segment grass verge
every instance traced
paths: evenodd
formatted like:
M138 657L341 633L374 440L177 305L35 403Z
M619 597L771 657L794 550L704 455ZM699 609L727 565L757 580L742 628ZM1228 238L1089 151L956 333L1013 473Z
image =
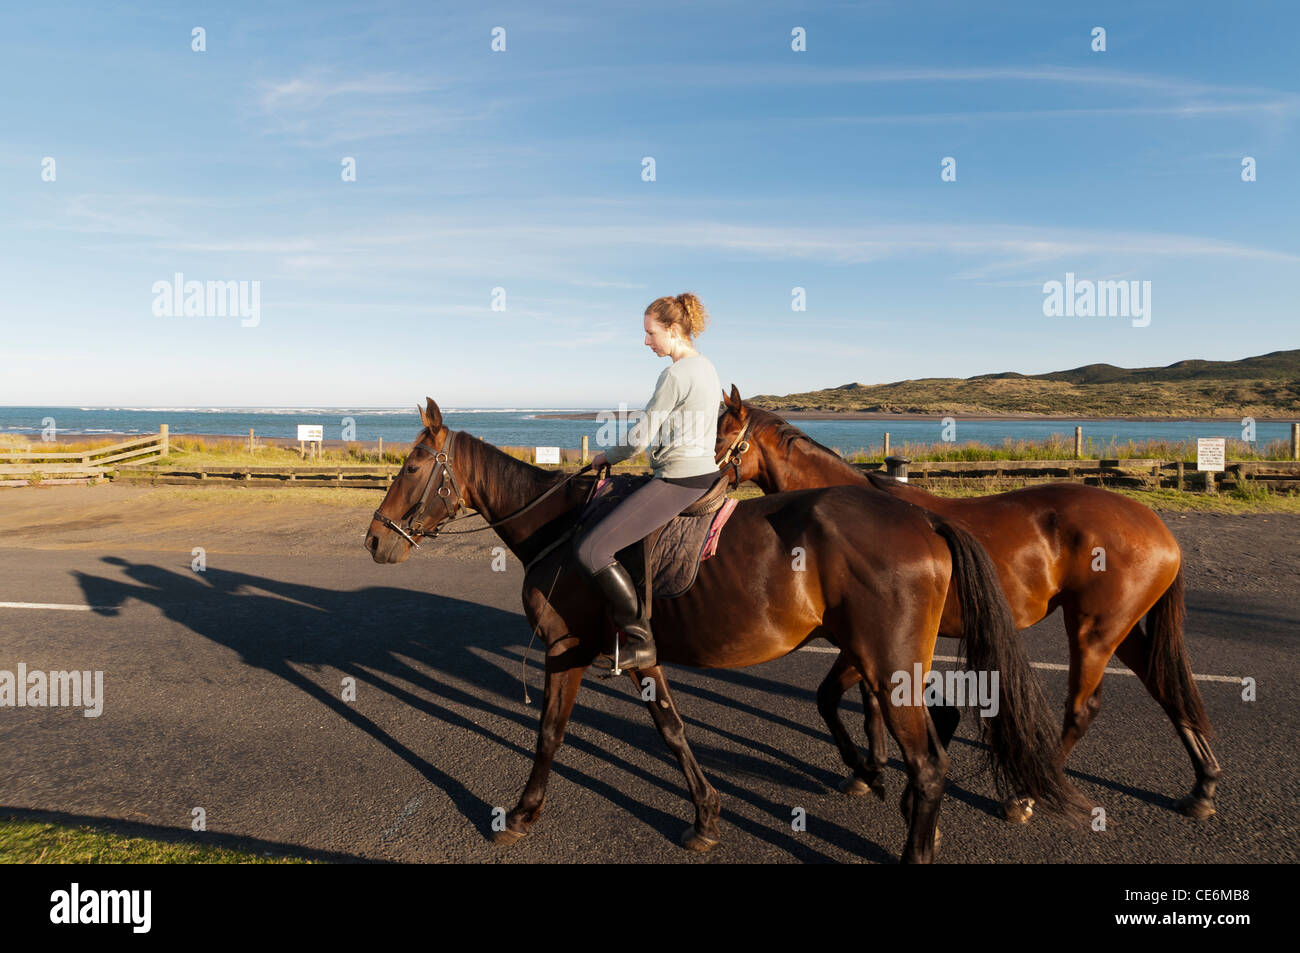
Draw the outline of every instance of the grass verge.
M0 863L14 864L105 863L159 864L170 863L247 864L312 863L308 860L184 842L117 834L94 825L64 825L0 815Z

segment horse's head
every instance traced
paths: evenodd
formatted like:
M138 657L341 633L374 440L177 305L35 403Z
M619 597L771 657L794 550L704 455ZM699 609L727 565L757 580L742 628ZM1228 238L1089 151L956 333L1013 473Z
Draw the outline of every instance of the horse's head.
M724 407L718 419L715 455L719 468L726 468L732 474L733 486L751 479L762 486L761 480L764 472L764 461L755 439L756 412L742 401L737 388L733 382L730 393L723 396Z
M422 537L436 535L439 526L465 505L462 493L463 475L453 471L452 447L456 434L444 426L440 410L431 398L426 398L426 408L418 409L424 425L370 524L364 545L377 563L404 562Z

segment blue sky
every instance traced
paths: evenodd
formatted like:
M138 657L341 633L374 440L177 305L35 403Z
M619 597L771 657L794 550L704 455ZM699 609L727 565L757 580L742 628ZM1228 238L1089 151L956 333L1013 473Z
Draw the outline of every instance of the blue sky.
M0 405L405 405L428 393L445 406L642 406L665 362L642 344L641 313L656 296L695 290L713 317L698 346L744 395L1008 370L1036 373L1096 362L1145 367L1187 358L1231 359L1298 346L1300 95L1295 4L1147 3L860 3L794 5L763 3L570 4L6 4L0 14L0 77L8 94L0 121ZM1042 284L1065 277L1151 281L1151 325L1139 328L1123 317L1044 317ZM179 272L189 280L260 281L260 323L244 328L237 317L154 315L152 285ZM957 159L957 181L940 182L940 161ZM1257 182L1241 181L1242 157L1256 158ZM191 51L191 28L206 29L206 52ZM356 158L357 181L341 181L342 158ZM791 311L793 287L806 288L807 311ZM1106 52L1091 50L1093 27L1106 28ZM791 50L793 28L806 29L807 52ZM655 157L656 181L642 181L642 157ZM496 26L506 28L506 52L489 48ZM491 310L494 287L506 289L506 312ZM42 158L55 158L56 180L42 181Z

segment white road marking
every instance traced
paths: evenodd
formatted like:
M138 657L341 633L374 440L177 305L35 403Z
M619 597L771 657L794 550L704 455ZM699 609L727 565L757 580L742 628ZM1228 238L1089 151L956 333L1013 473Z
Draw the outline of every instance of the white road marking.
M1241 677L1218 675L1194 674L1195 680L1229 683L1239 685L1244 681ZM1069 666L1064 664L1045 662L1031 662L1031 666L1038 669L1054 671L1069 671ZM810 645L802 647L801 651L834 654L839 654L839 649L832 646L814 646ZM1134 672L1126 668L1112 668L1108 667L1104 673L1129 676L1135 676ZM959 657L935 655L932 661L957 663L962 661Z
M0 608L35 609L79 611L87 611L106 610L116 608L107 606L92 606L76 604L59 604L15 602L0 602Z

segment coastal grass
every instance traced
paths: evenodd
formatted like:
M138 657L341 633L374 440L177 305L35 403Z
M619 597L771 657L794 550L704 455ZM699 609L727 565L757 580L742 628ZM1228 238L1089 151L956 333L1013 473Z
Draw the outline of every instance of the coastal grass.
M11 864L119 863L142 864L187 863L223 864L289 864L312 863L308 860L171 840L119 834L98 825L87 824L67 825L5 816L0 818L0 863Z
M169 440L169 455L145 461L145 465L178 468L201 466L285 466L342 465L346 466L371 465L396 466L404 461L409 449L406 444L386 446L382 456L371 445L354 442L339 446L322 447L316 456L309 452L304 458L297 448L258 441L250 452L247 439L233 439L178 437ZM535 463L535 449L531 447L503 447L498 448L509 455L530 463ZM578 465L579 450L561 450L562 465Z
M400 464L405 458L408 448L404 445L385 449L382 459L372 446L355 443L322 449L319 456L302 458L296 448L261 444L251 453L246 440L182 438L171 439L169 456L149 460L147 465L169 467L200 466L258 466ZM917 462L944 462L1002 460L1057 460L1074 458L1073 436L1055 434L1041 440L1007 438L997 444L974 441L893 444L889 453ZM1147 440L1103 441L1090 437L1083 444L1083 459L1154 459L1195 463L1197 455L1196 441ZM1231 461L1291 460L1289 441L1277 440L1262 444L1228 437L1224 456ZM850 462L882 463L885 455L882 443L845 452L839 447L831 448ZM535 464L535 448L504 446L497 448L517 459ZM579 450L561 448L562 466L576 466L579 462ZM650 463L644 451L625 461L625 465L645 467ZM77 445L69 450L83 451L94 447Z

